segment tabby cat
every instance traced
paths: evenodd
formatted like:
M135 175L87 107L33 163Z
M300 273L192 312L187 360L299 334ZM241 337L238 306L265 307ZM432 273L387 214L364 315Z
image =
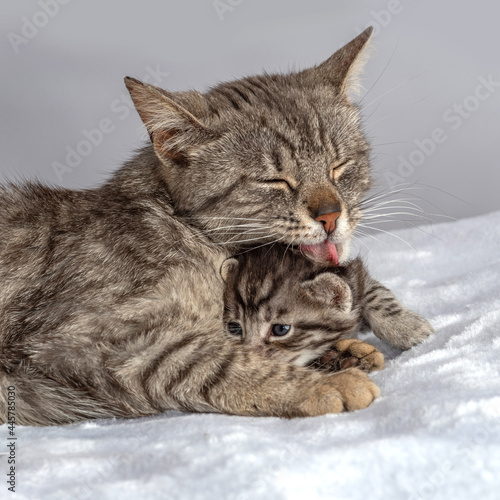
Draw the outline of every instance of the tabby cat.
M358 341L347 342L343 340L351 337L366 327L370 327L379 338L401 349L407 349L430 333L432 329L428 322L402 306L390 291L370 276L359 258L339 266L316 263L279 245L269 248L262 248L240 254L224 262L221 273L225 282L224 299L224 323L228 334L237 343L247 345L264 357L302 366L310 365L333 371L353 364L367 370L383 368L383 355L372 346ZM421 332L421 336L416 338L416 332Z
M0 345L0 422L6 422L7 388L15 393L15 417L18 424L41 425L69 423L89 418L150 416L169 409L242 415L307 416L367 407L380 391L365 373L355 368L337 373L325 373L265 358L242 345L236 345L224 334L221 268L223 260L239 251L278 241L299 247L314 258L342 262L347 258L349 241L362 215L361 201L370 186L369 146L361 128L358 109L349 96L372 30L368 29L318 66L290 74L265 74L218 85L204 94L193 91L171 93L127 77L125 83L152 140L99 188L75 191L32 183L6 186L0 191Z

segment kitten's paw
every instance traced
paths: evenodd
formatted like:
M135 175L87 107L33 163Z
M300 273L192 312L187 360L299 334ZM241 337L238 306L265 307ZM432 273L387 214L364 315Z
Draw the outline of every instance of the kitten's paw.
M384 324L380 324L376 330L374 327L374 333L380 338L389 342L390 344L403 350L407 350L414 346L419 344L435 332L429 322L414 312L406 309L403 313L392 318Z
M408 333L407 337L409 341L409 345L408 348L419 344L427 338L434 333L434 329L428 321L417 314L412 312L413 319L409 319L407 320L410 324L406 326Z
M365 408L371 404L380 394L379 388L375 384L365 373L355 367L342 372L329 375L323 378L321 384L319 382L306 401L302 403L300 410L309 416L323 415L329 413L339 413L343 411L351 411Z
M343 339L334 343L331 349L315 363L315 367L324 370L332 372L339 371L352 367L356 367L366 372L370 372L376 370L380 370L384 368L384 357L382 353L372 345L356 339Z

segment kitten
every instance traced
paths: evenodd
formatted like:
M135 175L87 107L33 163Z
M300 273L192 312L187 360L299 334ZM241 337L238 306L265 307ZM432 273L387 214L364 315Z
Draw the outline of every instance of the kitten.
M369 28L318 66L294 73L256 76L218 85L204 94L193 91L172 93L127 77L125 83L152 141L99 188L74 191L32 183L4 187L0 193L0 409L0 423L6 421L7 386L16 389L16 423L33 425L62 424L90 418L147 416L170 409L243 415L306 416L364 408L380 393L368 376L356 368L332 375L262 357L224 336L221 267L224 259L244 249L278 241L300 247L308 256L342 262L347 259L349 241L362 214L362 198L370 187L369 146L361 127L358 109L348 96L373 29Z
M352 337L366 326L370 327L379 338L401 349L407 349L427 337L432 331L432 327L422 318L402 306L390 291L370 276L359 258L339 266L326 265L306 259L298 253L278 245L271 248L262 248L240 254L223 262L221 273L225 282L224 299L224 321L228 334L237 342L248 346L266 358L275 359L300 366L307 366L314 362L314 366L332 370L344 367L347 361L367 370L383 368L383 356L373 347L358 341L345 342L341 340ZM336 356L332 351L341 352L343 356Z

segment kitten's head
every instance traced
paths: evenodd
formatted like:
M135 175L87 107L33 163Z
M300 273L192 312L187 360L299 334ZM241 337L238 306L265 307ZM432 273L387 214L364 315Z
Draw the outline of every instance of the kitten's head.
M227 335L267 357L303 366L320 357L339 339L348 337L357 326L359 315L349 284L339 274L339 268L321 266L284 247L274 245L272 249L259 249L243 253L224 262L221 273L225 282L224 299L224 322Z
M129 78L126 83L136 107L147 128L178 216L206 233L207 237L231 250L257 246L277 241L301 247L304 253L321 261L341 262L347 258L349 240L361 216L359 202L370 186L369 163L369 146L362 131L358 109L348 96L357 82L356 75L361 67L364 53L372 32L370 27L320 65L298 72L287 74L266 74L221 84L202 94L194 91L171 93Z

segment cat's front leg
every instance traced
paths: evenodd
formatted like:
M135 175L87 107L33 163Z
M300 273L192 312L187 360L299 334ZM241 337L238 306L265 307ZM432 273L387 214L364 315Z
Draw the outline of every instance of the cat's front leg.
M375 280L370 279L364 296L363 313L363 318L366 320L376 336L390 344L401 349L406 350L420 343L433 333L434 331L429 322L414 312L403 306L396 298L391 291Z
M324 373L301 367L266 359L241 345L226 341L215 329L212 334L202 333L186 335L183 340L166 345L148 370L142 366L135 370L136 376L131 380L131 369L123 370L123 363L117 363L117 370L126 375L125 385L130 389L137 384L136 393L145 393L151 405L160 410L174 409L200 412L216 412L236 415L257 416L297 417L314 416L366 408L379 394L379 389L365 373L355 368L338 373Z
M256 354L239 349L231 354L232 366L228 367L223 379L201 392L207 401L220 412L240 415L294 417L316 416L325 414L362 409L368 406L379 394L379 389L365 373L356 368L351 368L338 373L325 373L298 366L275 362L262 358Z

